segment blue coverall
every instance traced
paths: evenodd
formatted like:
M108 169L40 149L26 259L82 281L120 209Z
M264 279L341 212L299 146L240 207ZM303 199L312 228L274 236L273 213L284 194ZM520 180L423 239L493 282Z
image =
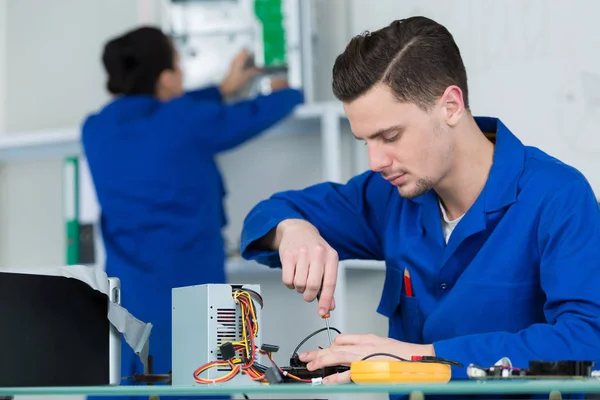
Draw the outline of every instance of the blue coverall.
M533 147L524 146L499 119L492 118L475 118L482 132L496 132L496 141L493 164L485 188L454 230L447 245L444 239L437 195L434 190L414 199L403 199L394 187L377 173L367 172L355 177L345 184L321 183L302 190L278 193L257 205L245 219L241 247L243 257L280 268L279 254L257 250L252 243L263 236L284 219L297 218L312 222L325 240L338 252L340 259L363 259L386 260L386 276L378 312L389 318L389 338L420 344L433 344L437 356L462 362L464 368L452 367L453 378L466 378L466 365L472 363L487 367L508 356L516 367L528 367L529 360L599 360L600 355L600 215L597 200L588 182L580 172ZM409 269L413 287L413 297L408 297L403 289L403 271Z
M295 107L303 102L303 94L297 90L287 89L233 104L224 104L217 86L188 93L171 101L163 102L152 96L126 96L115 99L96 114L89 116L83 124L82 140L101 210L101 229L106 251L106 273L121 279L122 305L138 318L154 325L150 342L150 352L153 357L154 373L168 373L171 369L171 288L208 283L224 283L226 255L222 229L227 223L223 202L225 190L221 175L215 162L215 156L256 136L289 115ZM123 341L122 377L143 371L140 362L128 345Z

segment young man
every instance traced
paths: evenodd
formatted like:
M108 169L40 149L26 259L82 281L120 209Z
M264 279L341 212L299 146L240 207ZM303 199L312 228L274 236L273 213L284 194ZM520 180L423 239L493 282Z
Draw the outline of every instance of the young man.
M368 335L339 335L328 349L302 354L310 370L332 365L346 365L371 353L392 353L407 360L416 355L432 355L461 362L465 367L453 367L453 378L465 378L468 363L489 367L503 357L509 357L516 367L528 367L529 360L595 360L600 358L600 211L594 193L582 174L536 148L524 146L498 118L474 118L469 110L467 78L460 52L451 35L442 25L421 16L394 22L378 31L353 38L333 67L333 92L343 103L355 137L367 145L371 171L358 175L345 184L323 183L302 190L279 193L257 205L247 217L242 234L242 256L273 266L282 266L283 284L303 294L305 301L312 301L322 286L319 309L321 315L333 308L338 259L371 259L387 261L386 278L378 311L389 318L389 339ZM346 373L328 377L325 382L348 382L351 377ZM402 283L405 271L411 276L411 288Z

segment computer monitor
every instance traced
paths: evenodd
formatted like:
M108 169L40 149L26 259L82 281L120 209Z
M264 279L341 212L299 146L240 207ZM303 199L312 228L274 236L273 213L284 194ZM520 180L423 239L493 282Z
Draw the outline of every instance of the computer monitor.
M117 278L109 278L109 296L80 280L62 276L0 271L0 320L2 324L0 331L0 353L2 357L0 364L0 387L81 386L114 385L120 383L121 335L108 321L109 300L120 304L120 284Z

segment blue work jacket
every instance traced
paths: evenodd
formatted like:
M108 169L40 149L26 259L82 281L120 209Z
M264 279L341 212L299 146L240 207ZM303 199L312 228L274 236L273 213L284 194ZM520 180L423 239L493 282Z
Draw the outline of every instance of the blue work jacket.
M154 325L150 343L155 373L168 373L171 368L171 288L191 285L225 282L225 247L221 229L227 224L223 201L226 191L214 157L219 153L231 149L258 135L290 114L304 100L301 92L289 89L231 104L224 104L217 86L188 93L171 101L163 102L152 96L127 96L118 98L84 121L82 132L82 141L101 210L101 228L106 251L106 272L121 279L122 304L137 317ZM134 358L126 345L123 375L132 374Z
M355 177L345 184L321 183L302 190L279 193L260 203L248 214L243 227L241 247L243 257L275 267L281 266L278 253L258 251L252 244L285 219L297 218L309 221L338 253L340 259L363 259L386 260L386 276L378 312L389 318L389 337L402 341L421 344L433 344L437 356L464 363L464 368L452 367L453 378L466 378L466 366L471 363L487 367L508 356L516 367L528 367L529 360L600 360L600 216L598 204L590 186L580 172L533 147L524 146L499 119L491 118L475 118L482 131L496 134L493 165L483 191L455 228L447 245L444 239L437 195L433 190L413 199L403 199L394 187L377 173L367 172ZM413 297L408 297L403 287L403 271L409 269L413 287Z

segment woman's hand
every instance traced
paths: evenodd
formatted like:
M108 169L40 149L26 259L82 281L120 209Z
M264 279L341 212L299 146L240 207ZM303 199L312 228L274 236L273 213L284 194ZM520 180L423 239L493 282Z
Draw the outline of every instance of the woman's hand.
M272 78L270 82L270 87L272 91L276 91L286 89L289 87L289 83L287 79L283 78Z
M261 69L252 66L250 67L247 66L248 60L250 56L247 50L244 49L238 53L232 62L228 74L220 86L220 90L223 96L228 96L236 93L247 84L250 79L261 73Z
M331 366L349 366L352 362L360 360L366 356L376 353L383 353L392 354L404 359L410 360L412 356L434 356L434 350L432 345L421 345L402 342L392 339L380 337L372 334L360 334L356 335L348 334L342 334L337 336L330 347L321 350L305 352L299 355L301 361L307 362L307 369L311 371ZM324 384L350 383L350 375L350 371L328 376L323 379ZM385 356L376 356L368 359L395 359Z

